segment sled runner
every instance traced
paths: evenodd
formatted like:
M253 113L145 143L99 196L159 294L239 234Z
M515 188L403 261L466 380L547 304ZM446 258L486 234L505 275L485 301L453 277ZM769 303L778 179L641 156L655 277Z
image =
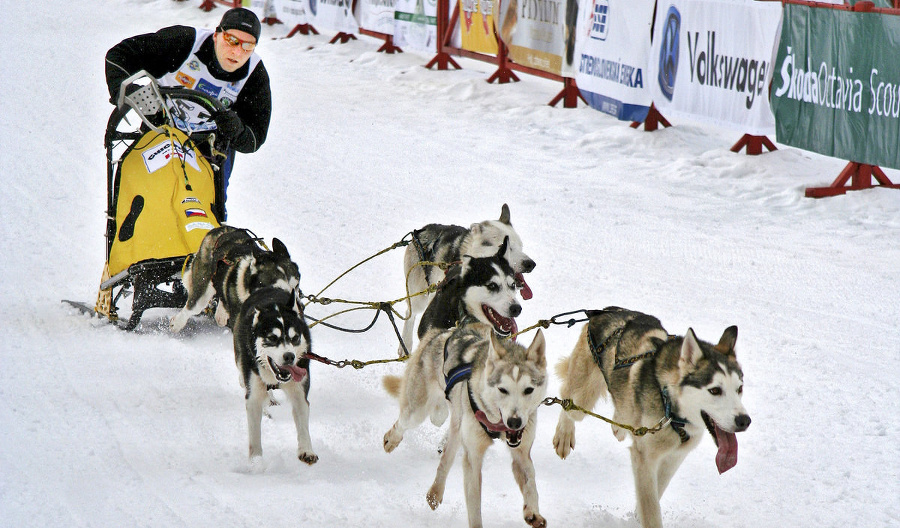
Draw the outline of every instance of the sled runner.
M132 330L138 325L145 310L152 308L182 308L186 300L186 292L181 283L181 273L186 257L196 251L206 233L219 225L217 214L222 210L223 182L218 168L224 161L224 155L213 148L215 128L212 118L222 107L218 100L202 92L183 88L160 87L150 75L142 71L123 81L117 107L110 116L105 135L107 158L107 203L106 260L96 303L92 308L84 303L65 301L74 307L97 314L119 325L118 305L124 297L132 296L130 317L122 328Z

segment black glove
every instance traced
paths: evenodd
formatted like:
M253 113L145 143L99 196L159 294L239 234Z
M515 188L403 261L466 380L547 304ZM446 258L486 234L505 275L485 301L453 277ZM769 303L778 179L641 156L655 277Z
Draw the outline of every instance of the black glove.
M243 132L245 127L237 113L232 110L224 110L215 114L214 118L217 128L221 135L221 136L230 140L235 140Z

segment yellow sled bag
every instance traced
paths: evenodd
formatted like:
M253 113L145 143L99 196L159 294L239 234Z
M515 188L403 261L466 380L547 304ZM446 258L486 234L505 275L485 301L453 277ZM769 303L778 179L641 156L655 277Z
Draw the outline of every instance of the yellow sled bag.
M123 159L119 168L120 178L116 200L116 230L108 258L108 274L114 276L134 263L149 259L160 259L187 255L196 252L205 234L219 224L212 212L215 195L214 172L208 161L196 152L188 136L174 127L162 126L159 131L148 131L135 143Z

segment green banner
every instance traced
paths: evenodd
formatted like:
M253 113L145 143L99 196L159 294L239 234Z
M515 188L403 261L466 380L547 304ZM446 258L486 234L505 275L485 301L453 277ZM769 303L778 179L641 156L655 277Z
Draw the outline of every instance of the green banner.
M436 25L437 17L435 16L429 16L422 14L418 14L395 11L395 20L405 22L427 25Z
M771 106L775 116L777 141L788 145L855 162L900 169L900 16L875 13L866 13L785 3L781 39L779 44L771 93Z

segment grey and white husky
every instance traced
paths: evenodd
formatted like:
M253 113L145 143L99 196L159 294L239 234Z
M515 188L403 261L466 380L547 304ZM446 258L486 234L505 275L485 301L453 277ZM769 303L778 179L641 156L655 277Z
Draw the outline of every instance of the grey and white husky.
M234 322L230 320L230 314L239 312L242 304L252 292L261 287L272 286L288 291L299 291L300 272L298 266L292 260L285 245L277 238L273 239L271 251L261 247L258 239L252 236L248 230L227 226L222 226L212 230L204 237L197 252L189 256L183 273L182 282L188 294L185 306L170 320L170 329L174 332L181 331L191 316L196 315L205 309L213 298L217 299L215 318L220 326L233 326Z
M463 255L474 257L489 257L495 254L505 238L509 237L508 248L505 257L514 271L523 299L530 299L532 294L522 274L532 272L536 263L523 252L522 240L511 224L509 206L503 203L500 218L473 224L468 228L456 225L430 224L413 231L413 242L408 245L404 255L404 274L409 292L414 293L422 291L444 279L445 272L438 267L418 265L422 262L441 262L448 263L460 261ZM407 350L411 350L417 315L423 312L433 296L420 295L410 299L409 312L403 328L402 338ZM399 354L405 354L402 345Z
M450 329L456 326L477 322L491 325L496 333L502 337L507 337L517 331L515 317L519 316L522 308L518 301L518 290L516 274L505 257L509 246L508 236L493 255L484 257L472 257L465 255L461 257L461 263L451 268L420 319L418 334L420 339L431 329Z
M699 340L690 328L683 337L668 335L657 318L638 312L615 307L602 310L591 312L572 354L558 363L557 372L562 380L561 396L588 410L592 409L599 398L611 395L615 409L613 421L631 426L652 428L658 424L665 424L657 433L634 437L630 449L637 499L636 513L644 528L658 528L663 526L659 500L674 474L688 453L697 446L707 429L718 446L716 462L720 474L737 463L737 442L735 433L747 430L751 420L741 401L743 389L743 374L735 354L737 326L727 328L716 345ZM583 412L562 410L553 441L557 455L564 459L575 446L574 421L583 419ZM613 425L613 433L620 442L630 433Z
M310 331L303 318L297 294L272 286L258 289L247 298L235 318L233 330L235 361L240 373L241 384L245 389L245 405L247 414L250 458L262 456L261 435L261 420L264 408L270 403L269 389L282 389L289 399L297 432L298 449L296 454L300 460L311 465L319 460L312 448L309 432L309 408L308 395L310 387L309 362L307 355L311 350Z
M434 482L425 498L433 510L442 502L447 476L459 448L463 448L464 490L470 528L481 527L481 476L484 453L495 439L503 438L510 449L514 477L523 495L525 522L535 528L546 527L546 522L539 512L534 466L530 454L535 435L538 408L546 394L547 372L544 335L539 329L529 348L497 337L489 325L475 323L450 330L432 330L423 337L409 361L403 377L384 377L385 388L400 401L400 417L384 437L384 450L391 453L400 443L406 430L418 426L428 415L434 425L441 425L450 415L450 426Z

